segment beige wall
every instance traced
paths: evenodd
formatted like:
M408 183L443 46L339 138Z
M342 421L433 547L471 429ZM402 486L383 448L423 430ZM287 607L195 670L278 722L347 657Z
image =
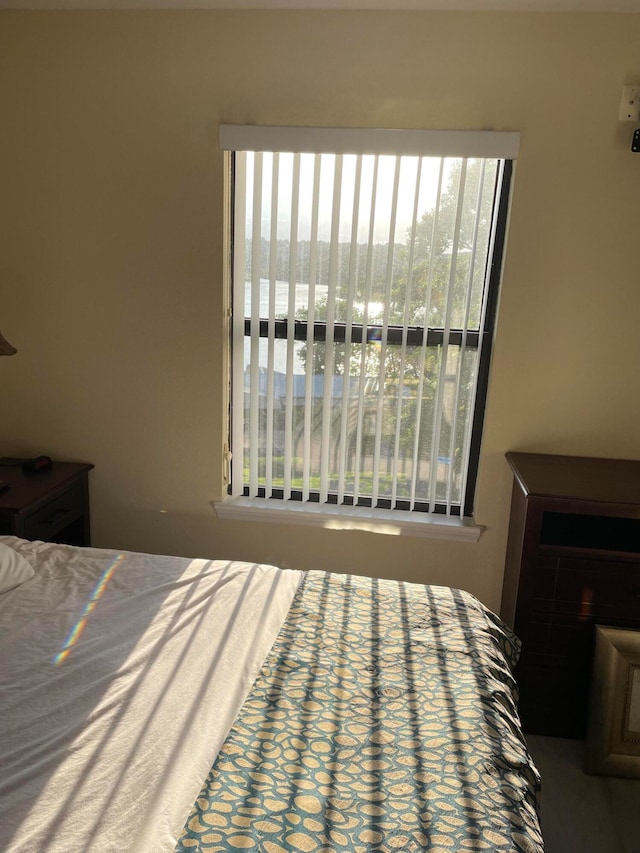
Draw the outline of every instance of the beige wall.
M460 586L499 607L511 482L503 453L510 449L640 458L638 371L640 157L629 153L630 128L617 125L622 85L639 82L640 15L484 14L445 13L0 12L0 329L20 349L16 358L0 360L0 452L91 460L94 542L98 546L266 561L289 567L318 567ZM505 129L522 131L481 463L476 519L487 528L478 544L218 521L209 503L221 495L221 448L224 436L222 174L216 131L220 121L397 127Z

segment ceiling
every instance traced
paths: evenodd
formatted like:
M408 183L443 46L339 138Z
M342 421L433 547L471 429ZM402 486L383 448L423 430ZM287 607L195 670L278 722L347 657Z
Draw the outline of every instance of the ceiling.
M30 9L51 10L74 9L335 9L368 10L378 9L399 10L466 11L622 12L640 13L640 0L0 0L0 9Z

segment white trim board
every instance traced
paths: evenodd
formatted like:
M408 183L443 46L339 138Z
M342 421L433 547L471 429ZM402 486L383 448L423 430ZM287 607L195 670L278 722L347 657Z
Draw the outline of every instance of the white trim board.
M441 130L362 128L340 128L221 124L219 130L220 149L232 151L270 151L304 153L371 154L402 156L461 157L479 157L513 159L517 157L520 139L519 132L463 130Z

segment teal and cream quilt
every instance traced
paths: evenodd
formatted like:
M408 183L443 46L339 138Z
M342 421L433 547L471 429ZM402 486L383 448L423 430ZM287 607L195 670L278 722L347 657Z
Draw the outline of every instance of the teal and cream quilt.
M519 643L499 619L470 595L459 590L311 571L305 574L283 626L248 697L221 750L186 823L175 851L254 851L258 853L312 853L385 851L447 853L467 851L543 851L537 813L538 774L527 752L515 707L516 689L511 670L518 657Z

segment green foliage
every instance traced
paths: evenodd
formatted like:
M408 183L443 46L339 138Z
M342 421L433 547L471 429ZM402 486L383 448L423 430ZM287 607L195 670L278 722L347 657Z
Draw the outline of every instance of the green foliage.
M492 191L495 180L495 167L487 167L483 179L483 195L479 201L478 190L482 174L481 161L471 161L463 173L460 160L452 170L438 209L425 212L418 223L413 237L409 230L404 243L366 245L343 242L336 245L335 320L345 322L351 309L353 322L380 322L381 315L365 317L365 306L385 306L389 324L402 325L406 319L410 326L444 327L448 317L450 327L463 327L469 291L469 328L478 328L484 287L485 263L492 213ZM278 240L276 249L275 280L309 283L311 279L311 242L298 241L295 270L290 269L290 241ZM313 280L318 290L315 306L315 320L326 320L328 308L326 296L331 266L331 244L326 241L317 241ZM260 278L269 279L271 255L270 241L262 238ZM246 245L247 281L251 278L252 240L248 239ZM307 311L299 308L296 319L306 319ZM454 228L459 215L459 229Z

